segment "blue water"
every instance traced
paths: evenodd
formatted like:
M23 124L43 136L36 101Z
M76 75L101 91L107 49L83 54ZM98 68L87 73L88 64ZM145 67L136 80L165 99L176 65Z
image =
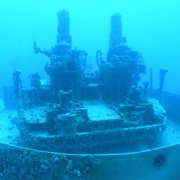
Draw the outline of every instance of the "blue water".
M29 85L28 75L34 72L38 71L44 79L48 78L44 70L44 65L49 59L41 54L35 55L33 51L33 42L36 41L39 47L49 49L56 44L57 26L57 11L64 9L70 12L70 32L72 36L72 46L88 51L88 62L93 63L96 69L95 56L96 49L101 49L105 59L109 44L110 24L110 17L113 13L118 12L122 15L123 34L127 39L127 45L133 49L142 53L148 71L152 66L154 70L154 87L158 89L159 68L166 68L169 70L165 81L164 90L179 93L180 91L180 85L176 79L180 76L179 65L180 53L179 49L180 35L180 25L179 20L180 10L180 2L171 0L167 1L161 0L157 1L139 0L116 1L116 0L97 1L93 0L89 1L80 0L76 1L71 0L63 1L32 1L0 0L0 55L0 88L3 84L8 85L12 85L12 72L14 68L22 70L22 80L24 85ZM148 74L141 79L149 79Z

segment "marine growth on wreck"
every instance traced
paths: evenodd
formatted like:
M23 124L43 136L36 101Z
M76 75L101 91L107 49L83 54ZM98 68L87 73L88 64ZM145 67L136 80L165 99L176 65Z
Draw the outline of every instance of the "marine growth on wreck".
M43 50L38 47L38 43L34 42L34 52L43 54L49 57L49 61L45 64L44 69L49 77L49 84L42 84L39 73L32 73L30 76L30 87L24 88L20 76L20 71L15 70L13 74L15 94L19 119L17 126L21 135L21 143L27 147L32 147L37 149L61 152L77 152L81 149L110 146L156 138L164 129L166 125L166 112L158 100L152 98L151 93L152 82L144 82L144 87L139 87L140 74L146 74L146 67L140 52L133 50L126 45L126 38L122 36L122 26L121 15L118 13L113 14L110 19L111 29L109 39L109 48L106 59L101 50L96 50L96 58L93 63L97 63L98 71L86 71L87 52L85 50L73 49L71 45L72 38L70 34L70 20L69 13L65 10L58 11L58 24L57 41L56 45L49 50ZM161 74L159 91L160 97L163 89L163 83L166 71L162 70Z

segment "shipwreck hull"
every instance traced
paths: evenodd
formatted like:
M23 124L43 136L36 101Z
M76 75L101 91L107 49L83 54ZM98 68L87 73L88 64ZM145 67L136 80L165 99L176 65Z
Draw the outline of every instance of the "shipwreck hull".
M100 131L94 131L90 132L78 133L70 135L54 135L38 134L31 135L33 134L29 134L28 137L24 137L23 140L28 147L37 148L35 149L43 150L67 153L77 152L82 151L86 149L92 148L101 147L101 148L115 145L118 146L142 141L149 140L149 141L157 137L166 127L166 121L162 124L157 125L141 126L143 127L117 129Z
M78 108L63 109L62 113L59 104L54 104L53 109L48 106L33 108L30 110L25 111L24 116L17 126L21 134L21 139L24 146L46 151L52 151L66 153L70 153L87 152L88 149L92 149L98 147L103 148L113 146L121 146L125 144L127 145L132 143L136 143L144 141L150 141L157 138L166 128L166 124L167 120L164 108L159 104L157 100L149 100L149 102L141 103L136 105L126 104L121 104L119 108L122 114L118 114L118 108L116 111L103 101L84 101L84 107ZM148 113L150 120L146 117Z

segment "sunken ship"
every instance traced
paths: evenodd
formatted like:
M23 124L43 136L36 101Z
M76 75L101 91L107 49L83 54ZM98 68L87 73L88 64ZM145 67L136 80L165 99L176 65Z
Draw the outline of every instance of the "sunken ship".
M138 51L135 51L126 45L126 38L122 36L122 26L121 17L119 13L112 15L111 20L111 30L109 38L109 49L105 60L101 50L96 50L96 58L94 61L97 65L97 70L87 69L87 53L86 51L71 47L72 38L70 34L70 20L68 11L63 10L58 12L58 25L57 44L49 50L42 50L34 41L34 52L43 54L49 57L49 62L46 63L44 69L49 77L49 83L43 83L38 72L30 74L30 87L23 88L20 75L20 71L14 70L13 75L15 96L19 120L17 124L21 137L21 142L25 147L29 147L41 150L45 150L59 152L77 152L83 149L89 149L97 147L104 147L148 140L156 138L165 129L166 123L166 113L160 102L166 70L161 70L159 94L159 99L152 98L152 79L148 82L144 82L142 87L139 86L140 74L146 74L146 67L141 55Z

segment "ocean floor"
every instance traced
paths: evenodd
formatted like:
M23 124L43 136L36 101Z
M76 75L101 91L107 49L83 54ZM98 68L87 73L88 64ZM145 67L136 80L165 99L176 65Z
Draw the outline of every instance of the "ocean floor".
M174 122L173 122L169 120L167 122L167 127L165 131L161 134L154 140L148 143L141 143L133 145L131 150L131 146L127 147L122 147L116 146L112 148L110 147L106 147L104 151L103 149L96 149L100 154L102 150L102 153L107 153L107 150L109 153L126 152L131 152L145 150L153 148L157 148L162 146L166 146L175 144L180 143L180 126ZM3 101L4 100L0 100L0 142L3 143L9 144L18 145L19 139L21 138L18 130L16 127L16 122L18 121L17 112L14 110L4 110ZM112 114L112 112L108 112L110 117L115 116L116 118L116 114ZM94 111L98 111L97 105L95 103L94 107ZM26 114L31 114L32 117L33 110L29 110ZM101 112L105 109L99 109L99 114L101 114ZM97 151L92 150L92 152L90 149L91 153L95 153ZM44 115L40 114L38 115L41 117ZM37 113L36 111L35 116L37 116L38 112ZM93 116L92 119L94 118Z

